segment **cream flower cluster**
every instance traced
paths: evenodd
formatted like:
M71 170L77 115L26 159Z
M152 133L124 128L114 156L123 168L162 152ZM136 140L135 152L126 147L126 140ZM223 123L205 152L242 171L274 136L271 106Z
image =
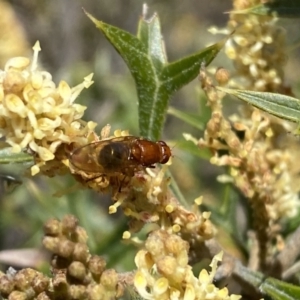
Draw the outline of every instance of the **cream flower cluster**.
M232 13L228 27L231 33L234 29L234 35L226 42L225 51L228 57L233 61L238 77L246 79L247 83L243 82L243 88L253 89L261 91L278 91L283 84L283 67L286 62L285 31L280 27L275 24L277 20L272 17L249 14L236 14ZM245 1L234 1L234 6L236 10L245 9L261 3L256 0L247 1L245 8Z
M269 214L264 216L273 221L268 224L270 225L284 217L290 218L295 216L299 210L299 185L295 185L296 179L296 175L291 172L293 165L293 156L291 150L279 149L274 149L273 140L273 131L269 128L270 123L259 110L254 110L251 116L252 124L236 115L230 117L234 129L238 132L244 132L244 139L240 140L237 135L230 126L230 123L225 119L221 112L214 112L213 117L208 123L204 138L194 142L199 146L210 148L216 150L228 150L230 154L219 156L217 151L210 161L215 165L222 166L226 165L231 167L230 177L226 176L222 178L222 182L233 182L242 192L249 199L255 199L255 204L261 212L263 206ZM226 144L220 143L218 139L222 139Z
M194 276L192 268L188 263L188 244L178 236L174 234L170 234L163 230L158 230L150 234L145 245L146 249L139 251L134 259L138 269L135 275L134 284L137 291L143 298L148 300L153 299L165 300L174 299L194 300L199 299L238 300L242 296L234 295L229 295L227 288L219 289L212 283L217 269L218 262L221 261L222 253L215 256L210 265L212 269L210 273L203 269L200 273L198 277Z
M61 81L57 87L53 81L51 74L45 71L38 71L38 54L41 49L38 41L33 48L34 52L32 61L25 57L16 57L9 60L5 65L4 70L0 70L0 135L5 137L7 143L12 146L12 151L15 152L25 151L34 155L36 159L36 163L31 170L32 175L38 173L41 167L48 161L54 160L57 148L62 144L70 144L78 135L84 136L82 130L85 131L81 118L86 107L73 103L83 89L88 87L93 83L92 78L92 74L85 78L84 82L73 88L70 87L65 81ZM91 122L84 125L91 131L96 125Z
M117 208L121 206L126 216L131 218L129 231L124 232L123 239L131 239L131 233L138 232L143 227L145 223L155 223L166 230L170 230L174 233L180 233L188 240L192 240L199 244L214 237L217 231L210 219L210 212L202 211L198 208L202 203L202 197L195 199L194 204L190 209L186 209L169 190L170 178L166 176L168 168L171 163L171 158L168 163L164 165L158 170L148 168L145 173L138 173L130 181L132 188L125 194L123 188L123 195L118 194L117 200L109 209L109 213L115 213Z

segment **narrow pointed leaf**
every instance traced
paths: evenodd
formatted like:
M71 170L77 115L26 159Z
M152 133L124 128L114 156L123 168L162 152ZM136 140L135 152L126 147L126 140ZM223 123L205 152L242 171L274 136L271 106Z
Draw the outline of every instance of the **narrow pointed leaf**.
M160 70L167 62L164 44L163 39L161 33L160 23L157 15L155 13L150 20L146 20L143 16L139 22L137 38L144 44L151 59L156 69L156 70Z
M135 81L139 100L139 122L140 132L142 136L152 139L158 139L160 131L159 125L157 122L155 132L150 132L148 131L150 120L155 112L153 109L153 105L154 99L157 99L156 92L157 94L157 80L158 82L156 71L153 64L148 55L147 47L136 37L129 33L118 28L97 20L89 14L86 15L95 23L96 27L100 29L104 35L119 53L122 57L127 65ZM159 101L163 101L160 98Z
M279 17L294 18L299 18L300 16L300 4L299 0L274 0L276 1L271 1L266 3L255 6L244 11L242 12L247 13L249 13L261 15L270 15L277 14L275 15Z
M274 278L268 278L261 284L260 289L264 294L269 295L272 299L277 300L295 300L300 299L300 287L278 280Z
M238 263L235 268L234 273L257 289L264 294L270 296L274 300L295 300L300 299L300 287L281 281L271 277L265 278L265 276L259 272L255 272L245 267Z
M213 45L197 53L177 61L170 64L166 64L161 71L156 73L157 76L156 81L156 88L153 99L149 99L151 102L151 111L144 123L145 126L140 127L142 135L148 136L149 138L158 139L160 135L171 96L176 91L193 80L198 76L202 62L205 63L206 66L214 59L223 46L225 41ZM145 108L148 111L147 105L140 102L140 109L142 112L142 104ZM142 120L139 124L142 125Z
M299 123L300 119L300 100L289 96L273 93L242 90L229 89L220 87L216 87L220 90L231 95L235 96L240 99L260 109L278 117L284 119L294 122Z
M33 162L33 158L32 156L22 152L18 153L13 153L11 147L7 147L0 150L0 164L17 163L24 163Z
M122 57L128 66L138 86L142 86L142 84L148 83L150 87L154 87L154 79L155 75L152 63L151 62L147 55L148 55L146 46L135 36L119 28L110 25L96 19L89 14L87 14L90 19L95 23L96 27L100 29L106 37L119 53Z
M201 63L203 62L207 65L212 61L222 47L225 41L219 43L209 47L199 52L170 64L167 64L165 56L158 17L154 16L150 21L141 20L139 26L138 37L118 28L97 20L87 13L88 16L102 32L123 58L130 70L135 81L137 90L139 107L139 120L140 134L145 137L155 140L159 139L163 126L170 98L175 91L191 81L198 75Z
M199 75L201 64L205 62L205 66L208 66L222 48L226 40L221 41L208 47L196 53L166 65L159 76L159 78L162 82L161 85L165 87L166 90L170 92L174 92L193 80Z

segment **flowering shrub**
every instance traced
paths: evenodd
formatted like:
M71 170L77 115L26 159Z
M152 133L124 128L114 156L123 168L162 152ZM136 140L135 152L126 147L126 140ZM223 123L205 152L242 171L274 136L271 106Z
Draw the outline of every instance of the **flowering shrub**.
M10 267L6 273L0 272L0 295L6 299L115 299L127 296L143 299L243 299L257 299L266 295L277 299L283 293L287 299L297 299L299 288L280 279L296 282L298 270L291 268L299 255L298 230L287 232L282 225L290 222L299 215L299 168L295 163L299 150L299 145L292 135L286 135L294 128L286 121L267 114L261 110L296 121L286 111L282 114L273 108L278 104L285 109L291 107L283 100L290 99L299 111L299 99L282 97L274 92L292 96L291 89L284 84L285 42L285 31L277 25L275 16L266 9L274 9L279 15L283 10L281 1L266 3L254 1L233 1L233 7L226 30L211 30L228 34L225 39L196 53L171 63L167 61L157 15L147 19L145 6L137 37L127 32L95 19L91 14L86 14L116 49L129 67L136 84L139 102L139 123L141 136L131 140L128 130L116 130L111 136L110 125L104 126L99 134L96 130L97 123L83 120L86 107L75 102L80 93L92 85L92 75L85 77L82 83L72 88L63 80L56 87L50 72L43 71L38 60L40 48L38 41L33 48L33 58L15 57L8 60L0 74L0 133L4 140L0 159L28 155L32 161L29 178L41 174L51 178L68 173L76 182L74 188L81 191L88 188L97 193L112 193L112 203L107 210L110 215L122 211L130 221L122 232L123 242L137 246L134 259L135 268L129 272L121 272L107 266L106 258L92 253L88 241L88 235L75 216L66 213L61 220L52 218L44 223L43 245L51 254L51 277L30 267L16 271ZM199 139L191 134L184 134L185 139L194 144L199 152L204 148L210 152L210 163L219 167L227 166L226 174L219 176L219 181L234 188L244 200L247 213L241 214L225 199L220 210L202 203L205 197L200 196L191 204L185 204L169 171L173 158L168 154L168 162L157 159L168 146L161 142L155 143L160 137L172 94L198 76L210 114ZM243 105L231 115L224 112L225 93L235 95L249 102L263 110ZM223 67L211 72L208 66L223 47L228 57L234 64L233 76ZM200 129L200 117L174 110L173 114ZM234 247L222 245L222 232L232 236ZM148 156L162 163L160 167L145 163ZM271 108L264 105L263 98L275 99ZM241 216L250 218L248 222L235 221ZM196 263L201 263L200 272L193 269ZM153 140L146 144L139 143L145 138ZM286 233L292 233L292 238L284 240ZM255 97L262 100L262 104L254 102ZM74 191L67 188L61 195ZM210 261L209 267L205 266L205 259ZM248 238L242 239L241 230ZM284 132L284 141L279 137ZM117 149L112 143L117 140ZM110 228L107 222L104 230Z

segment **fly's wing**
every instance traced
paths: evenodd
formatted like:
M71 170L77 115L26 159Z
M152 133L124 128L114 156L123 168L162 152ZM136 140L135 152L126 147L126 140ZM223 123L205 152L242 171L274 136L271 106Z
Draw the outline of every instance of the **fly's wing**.
M70 162L76 169L91 173L104 173L104 169L98 162L98 158L99 152L103 147L105 145L110 141L108 140L104 141L101 141L88 144L78 148L73 151L70 156Z

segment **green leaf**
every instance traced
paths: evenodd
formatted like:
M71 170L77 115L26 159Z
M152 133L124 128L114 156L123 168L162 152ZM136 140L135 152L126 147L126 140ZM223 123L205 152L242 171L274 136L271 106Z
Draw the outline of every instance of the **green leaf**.
M210 63L216 56L225 43L225 40L222 41L191 55L171 63L166 65L159 76L162 81L162 85L164 85L168 91L173 92L179 89L194 79L199 75L200 67L203 62L207 67Z
M284 119L294 122L299 123L300 119L300 100L292 97L280 94L264 92L260 92L244 90L229 89L221 87L216 88L228 94L235 96L240 99L260 109L278 117Z
M126 63L135 81L138 96L139 110L139 120L140 134L145 137L155 140L159 139L161 134L170 98L174 92L194 79L199 73L200 67L202 63L209 64L215 57L224 44L224 40L192 55L169 64L167 63L161 34L159 21L156 15L149 20L141 19L139 24L138 37L118 28L97 20L91 14L86 13L89 17L101 31L122 57Z
M250 284L264 294L270 296L274 300L295 300L300 299L300 287L281 281L271 277L265 279L264 275L258 272L251 271L251 270L245 267L240 264L239 263L236 267L234 272L241 278Z
M274 278L267 278L262 284L260 287L260 291L267 295L269 295L272 299L277 300L295 300L300 299L300 287L278 280Z
M237 263L237 265L234 272L241 278L246 282L248 283L257 289L259 289L260 286L263 281L264 277L264 275L258 272L255 272L245 267L240 263Z
M201 116L199 115L188 113L181 111L170 106L167 111L169 114L174 116L188 124L200 130L204 130L204 126L206 124L201 120Z
M156 70L160 70L167 61L163 40L161 35L161 31L160 24L158 16L155 14L149 21L142 17L140 20L138 28L138 32L137 36L140 41L146 46L148 54L152 59L153 65L154 63Z
M17 153L13 153L12 151L12 147L5 147L7 148L0 149L0 164L17 163L24 163L33 162L33 158L32 156L22 152Z
M275 1L270 1L263 4L258 5L245 10L237 11L233 13L249 13L261 15L275 15L279 17L294 18L299 18L300 16L300 4L299 0L273 0Z

